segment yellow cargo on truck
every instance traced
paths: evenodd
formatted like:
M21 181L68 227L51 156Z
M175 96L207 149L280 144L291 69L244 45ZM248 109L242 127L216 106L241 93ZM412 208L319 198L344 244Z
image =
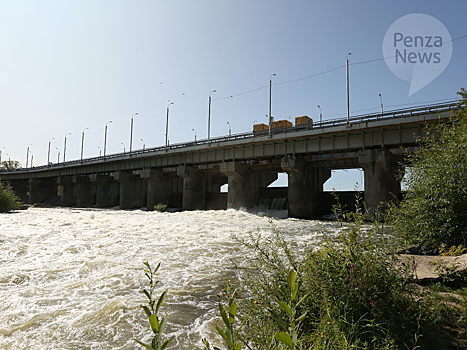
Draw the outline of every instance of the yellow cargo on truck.
M253 131L256 132L267 131L269 130L269 126L263 123L259 124L254 124L253 127Z
M271 129L279 129L290 128L294 125L289 121L284 119L284 120L273 121L272 124Z
M313 125L313 120L307 116L306 115L304 116L299 116L295 118L295 126L298 127L305 127L303 126L312 127Z

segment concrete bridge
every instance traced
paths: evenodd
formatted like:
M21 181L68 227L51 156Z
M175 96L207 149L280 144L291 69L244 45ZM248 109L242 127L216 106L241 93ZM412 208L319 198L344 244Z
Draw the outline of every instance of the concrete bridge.
M45 202L58 196L60 205L84 207L95 206L101 208L118 206L122 209L146 207L150 210L158 203L163 203L186 210L209 209L219 207L238 208L251 208L259 203L262 190L276 180L279 173L286 172L288 176L288 208L290 217L310 219L316 217L320 194L333 169L364 168L364 200L370 211L375 210L381 202L388 201L400 193L400 184L395 175L397 171L403 169L403 158L406 153L415 150L417 137L423 136L426 125L448 120L457 107L456 102L449 103L392 111L382 114L365 115L316 123L312 126L292 127L274 130L270 135L266 132L236 134L230 136L141 150L38 167L0 172L0 180L8 181L21 199L27 203ZM220 187L228 183L227 204L220 192Z

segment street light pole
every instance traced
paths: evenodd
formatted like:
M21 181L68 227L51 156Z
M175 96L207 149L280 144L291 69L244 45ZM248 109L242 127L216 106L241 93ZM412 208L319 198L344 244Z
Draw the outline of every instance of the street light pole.
M192 130L193 131L195 136L194 141L196 144L196 135L197 137L195 129L193 127Z
M84 140L85 130L89 129L89 127L88 127L84 129L82 133L82 137L81 152L81 162L83 161L83 157L84 145Z
M123 153L125 154L126 152L125 146L123 142L120 143L123 145L124 151Z
M169 102L167 106L167 111L166 128L166 132L165 137L166 135L165 145L167 149L168 146L168 130L169 114L169 106L173 104L174 104L174 102L170 102L170 100L167 102Z
M349 92L349 63L348 56L352 54L350 53L347 54L346 65L346 81L347 99L347 123L349 126L350 122L350 111Z
M58 148L55 149L58 151L57 162L57 164L59 164L60 156L60 152Z
M135 115L138 115L138 113L134 113L132 116L131 120L131 124L130 139L130 154L132 150L132 146L133 130L133 120Z
M269 136L271 136L272 122L271 110L272 94L272 77L277 75L275 74L271 74L270 78L269 87Z
M66 146L67 136L71 135L71 133L69 133L65 136L64 140L64 144L63 159L63 163L65 163L66 159Z
M383 115L383 105L382 96L380 92L379 96L381 101L381 118Z
M102 155L102 151L100 147L101 146L97 146L99 149L99 157L103 156Z
M231 126L229 122L227 121L228 126L229 124L229 138L231 135Z
M143 152L145 149L145 143L143 139L139 139L143 142Z
M106 123L105 128L104 146L104 150L103 155L105 159L106 154L106 150L107 136L107 127L109 123L112 123L112 121L110 121Z
M53 138L49 140L48 147L48 154L47 163L47 167L49 167L50 159L50 151L51 141L55 139Z
M28 145L27 149L26 164L26 168L28 168L28 164L29 152L29 147L33 144L29 144L31 145ZM1 159L1 150L0 152L0 157ZM0 164L1 164L1 160L0 159Z
M212 90L209 95L209 100L208 117L208 143L210 139L210 124L211 108L211 94L214 92L216 92L216 90Z
M320 125L322 122L322 117L321 108L319 104L318 107L320 111Z

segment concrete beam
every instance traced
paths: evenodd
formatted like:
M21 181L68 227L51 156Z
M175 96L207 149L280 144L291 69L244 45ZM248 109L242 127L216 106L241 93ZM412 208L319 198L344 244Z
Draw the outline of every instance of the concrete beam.
M199 170L196 168L183 165L177 168L177 175L183 179L183 199L182 210L202 210L205 208L206 192L206 180L203 176L199 175Z

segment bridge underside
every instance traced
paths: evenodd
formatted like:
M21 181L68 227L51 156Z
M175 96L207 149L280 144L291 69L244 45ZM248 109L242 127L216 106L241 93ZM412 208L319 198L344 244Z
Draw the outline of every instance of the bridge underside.
M259 205L263 191L277 179L278 173L286 173L288 177L287 201L289 217L305 219L315 219L320 212L320 201L324 183L331 177L331 170L338 169L363 168L365 179L364 201L371 213L383 202L389 201L399 196L400 188L396 175L399 170L402 157L399 150L380 147L349 152L315 155L290 155L246 162L232 161L210 164L206 166L187 166L169 167L160 169L150 168L134 171L118 171L110 173L35 178L26 180L12 178L9 182L24 202L33 203L46 203L64 206L105 208L118 206L121 210L146 207L150 211L159 203L186 210L223 209L227 208L246 209ZM228 184L227 198L220 193L221 186Z

